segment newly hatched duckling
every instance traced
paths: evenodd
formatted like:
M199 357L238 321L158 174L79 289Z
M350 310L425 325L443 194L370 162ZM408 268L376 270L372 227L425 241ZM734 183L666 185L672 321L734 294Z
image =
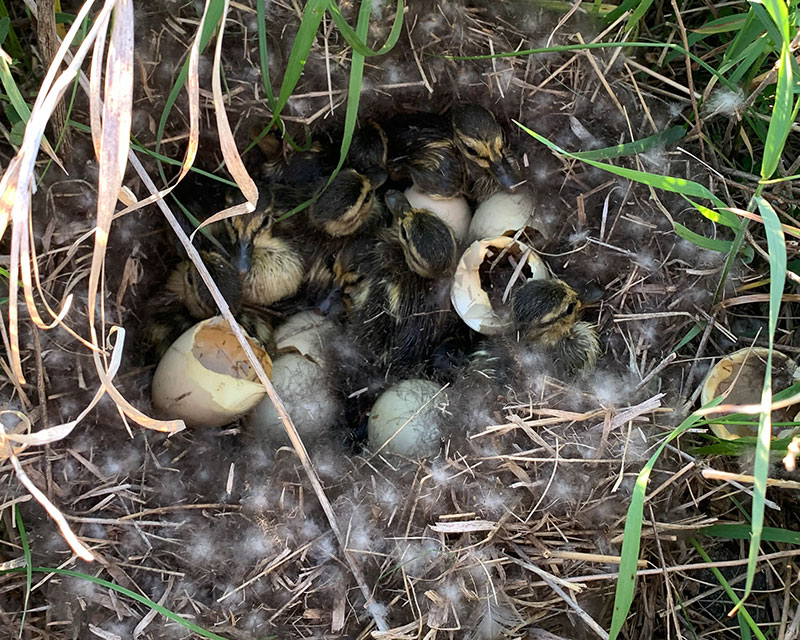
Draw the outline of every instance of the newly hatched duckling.
M378 360L396 374L424 361L457 321L449 302L450 277L456 265L456 242L450 228L434 214L424 209L413 209L401 192L391 191L386 194L386 205L396 220L393 226L380 232L375 243L354 267L341 266L345 260L358 260L352 250L338 260L337 277L348 295L351 321L360 343L371 349ZM350 282L341 282L344 273L350 278Z
M386 132L377 122L370 120L359 129L353 137L347 160L348 165L374 182L382 175L384 182L387 169L388 153L388 140Z
M373 238L378 229L383 225L383 208L375 194L375 189L381 186L387 173L375 170L371 178L353 169L345 169L336 175L330 184L309 208L307 217L313 229L307 229L302 233L307 240L304 244L308 267L306 275L306 292L310 300L327 312L334 279L333 266L340 252L348 245L356 245Z
M183 260L168 276L164 288L151 298L147 303L144 322L140 331L139 340L146 355L154 360L160 359L172 343L185 331L199 321L214 316L218 311L212 296L191 260ZM242 282L238 272L226 258L216 251L201 251L200 255L214 281L234 314L239 311L242 301Z
M522 341L534 342L544 347L552 357L553 362L560 370L569 375L587 372L594 368L599 354L599 341L595 330L589 323L578 320L582 305L577 293L561 279L531 279L522 285L514 295L512 305L517 330Z
M231 248L232 262L242 281L242 298L245 303L266 307L296 294L302 283L305 273L303 258L291 241L274 233L275 221L281 209L275 205L274 201L266 202L260 201L257 211L227 219L225 223Z
M483 199L499 188L511 191L522 179L511 164L505 145L502 129L491 112L477 105L464 105L453 109L448 115L416 114L397 116L387 123L386 130L389 142L388 169L393 180L410 178L418 190L432 197L443 199L466 195Z

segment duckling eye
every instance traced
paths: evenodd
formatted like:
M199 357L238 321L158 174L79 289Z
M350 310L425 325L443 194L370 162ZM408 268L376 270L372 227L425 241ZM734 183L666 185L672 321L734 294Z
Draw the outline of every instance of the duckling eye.
M464 148L467 153L472 156L477 156L479 155L479 151L475 148L471 146L464 144Z
M406 229L405 225L401 224L400 227L400 235L403 242L407 243L408 241L408 233Z
M571 302L567 307L565 310L564 315L567 316L571 315L575 310L576 308L576 304L575 302Z

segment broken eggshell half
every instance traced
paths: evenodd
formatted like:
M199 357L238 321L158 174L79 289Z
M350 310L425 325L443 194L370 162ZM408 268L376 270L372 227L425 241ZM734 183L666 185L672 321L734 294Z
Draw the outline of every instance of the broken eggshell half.
M155 372L152 385L152 400L154 408L163 415L173 419L183 419L189 427L216 427L228 424L257 405L266 393L226 320L219 315L196 324L181 335L168 349L162 358ZM258 359L268 376L272 370L272 362L268 354L251 338L245 334Z
M462 196L445 199L435 199L413 186L406 189L404 194L413 208L424 209L432 212L450 227L458 243L466 242L471 220L471 211L466 199Z
M275 330L276 354L272 372L273 385L301 437L305 439L317 436L334 423L342 407L331 388L328 369L325 365L324 344L326 337L335 327L330 319L310 311L304 311L292 316ZM288 441L284 427L270 398L265 397L248 418L248 425L257 436L273 443Z
M502 235L498 237L474 241L462 255L455 272L451 292L451 301L456 312L470 328L485 335L495 335L509 332L512 328L510 292L504 304L502 300L509 281L514 277L515 270L510 259L515 259L518 263L524 256L526 264L523 269L522 277L518 278L517 286L529 279L549 279L549 271L537 253L523 243ZM484 277L495 269L495 277ZM499 258L498 264L493 268L491 264Z
M725 394L724 404L744 405L760 404L768 353L768 349L760 347L752 347L739 350L724 357L712 367L706 377L701 390L701 403L705 405L718 396ZM779 391L787 388L800 379L800 371L796 362L781 352L773 350L773 389ZM709 428L720 439L733 440L743 437L753 437L757 435L757 425L710 423ZM773 422L786 422L799 419L798 406L793 406L773 411L772 416ZM775 427L772 436L779 438L787 437L798 430ZM749 416L752 422L756 416Z

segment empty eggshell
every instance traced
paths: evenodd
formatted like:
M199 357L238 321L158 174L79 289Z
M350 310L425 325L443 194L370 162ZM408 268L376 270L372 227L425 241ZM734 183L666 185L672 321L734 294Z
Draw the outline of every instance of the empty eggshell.
M435 455L439 451L441 432L439 425L441 400L446 399L443 394L433 398L442 390L439 384L423 379L408 379L395 384L382 393L373 406L368 421L368 439L371 450L392 453L412 457L426 457Z
M510 309L494 308L481 280L480 269L490 251L497 255L505 249L513 250L520 257L528 251L527 264L530 270L529 278L538 279L548 278L549 274L546 266L538 255L526 245L507 236L501 236L494 238L475 241L466 249L457 266L451 290L451 301L455 310L468 326L477 332L487 335L495 335L509 331L512 326Z
M429 210L435 214L449 226L458 242L464 242L467 238L471 220L471 211L467 202L463 196L446 199L435 199L412 186L405 190L405 195L411 205L416 208Z
M185 332L170 346L157 367L152 384L152 401L156 410L169 418L184 420L188 426L203 427L215 427L225 425L249 411L259 403L266 393L256 376L236 338L223 317L213 317L197 324ZM267 374L272 372L272 360L248 335L250 344Z
M468 234L468 242L505 235L513 235L520 229L531 226L531 221L534 210L534 205L530 194L524 191L512 193L501 191L494 194L478 206L471 221Z
M760 403L768 353L768 349L760 347L752 347L736 351L721 359L707 374L701 390L701 403L705 405L716 397L727 392L724 403L739 405ZM780 352L773 350L773 390L778 391L786 388L800 379L800 370L792 359ZM713 423L708 426L719 439L732 440L742 437L753 437L757 435L757 426L732 424ZM797 406L773 411L773 421L778 422L796 420ZM784 429L773 433L775 437L782 438L791 435L797 429Z

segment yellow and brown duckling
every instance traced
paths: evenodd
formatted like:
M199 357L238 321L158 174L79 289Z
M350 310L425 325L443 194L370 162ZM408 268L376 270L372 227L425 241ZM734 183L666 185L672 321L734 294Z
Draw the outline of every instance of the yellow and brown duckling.
M388 165L390 177L394 180L410 178L418 190L435 198L443 199L466 195L482 199L491 194L486 191L511 190L522 180L511 162L505 145L503 131L492 113L477 105L464 105L454 108L448 115L416 114L397 116L387 123L386 130L389 143ZM477 187L481 193L475 193Z
M337 264L337 283L344 287L350 301L349 312L353 330L359 337L359 342L373 351L378 361L396 374L426 360L457 320L449 305L449 281L456 264L456 242L450 228L434 214L426 210L413 208L402 193L392 190L386 194L386 204L395 219L393 226L380 232L374 244L359 261L352 251L345 251ZM342 265L347 259L358 262L354 265Z
M597 333L589 323L578 320L582 307L578 294L566 283L558 279L532 279L522 285L515 293L512 304L516 327L521 341L527 341L543 346L552 357L554 366L566 374L576 374L590 371L594 368L600 351Z
M370 120L361 126L353 137L347 159L348 165L374 182L383 174L385 180L388 158L388 138L386 132L377 122Z
M242 299L244 303L265 307L296 294L302 284L305 273L304 260L290 239L277 235L275 231L277 212L269 206L263 207L261 201L256 212L240 215L226 220L226 228L231 249L231 262L238 273L242 283Z
M216 315L217 308L212 296L191 260L184 260L169 274L164 287L148 301L145 312L145 317L140 331L139 340L147 357L157 361L177 338L197 322ZM234 314L238 312L242 303L242 282L238 272L224 256L215 251L201 251L200 255L220 291Z

